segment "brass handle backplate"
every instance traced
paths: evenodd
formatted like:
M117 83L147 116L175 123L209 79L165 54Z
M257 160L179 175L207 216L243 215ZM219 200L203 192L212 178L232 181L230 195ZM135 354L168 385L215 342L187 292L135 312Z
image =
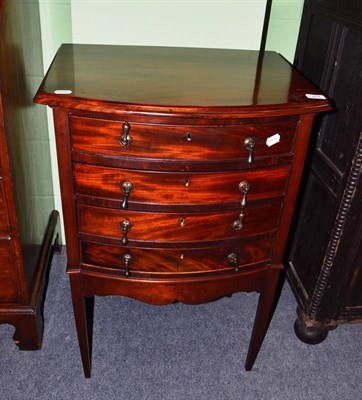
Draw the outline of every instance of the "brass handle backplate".
M239 272L239 266L238 268L239 263L238 256L237 254L233 252L228 255L227 259L230 265L232 265L234 267L234 271L237 272Z
M254 151L256 143L256 141L254 138L250 137L249 137L245 139L243 143L243 147L249 152L248 159L248 164L251 165L254 163Z
M132 140L131 136L129 134L130 128L130 124L129 126L128 122L126 122L122 124L122 134L120 138L120 144L124 147L126 147L131 144Z
M241 207L244 208L246 207L247 201L247 195L250 189L250 184L247 180L243 180L238 184L238 188L241 193L243 193L243 197L241 201Z
M121 206L122 209L127 209L128 205L128 199L130 195L130 194L134 188L133 184L129 181L123 181L121 185L121 189L124 194L124 197Z
M132 228L132 224L127 218L120 223L120 227L122 231L123 235L122 240L122 244L124 245L128 244L128 239L127 235L131 228Z
M131 255L129 254L124 254L121 258L124 264L124 274L126 277L130 276L129 266L133 261L133 259Z

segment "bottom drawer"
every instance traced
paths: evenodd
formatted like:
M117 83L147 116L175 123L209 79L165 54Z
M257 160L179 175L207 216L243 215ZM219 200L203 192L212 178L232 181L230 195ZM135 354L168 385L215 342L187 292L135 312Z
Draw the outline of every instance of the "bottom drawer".
M256 241L240 243L236 246L231 246L193 249L143 248L132 248L116 246L81 241L82 262L88 266L93 267L98 267L112 271L117 270L124 273L127 269L123 257L127 254L131 256L128 268L130 274L135 273L153 274L160 273L194 273L207 272L236 269L234 267L241 267L246 264L265 262L269 259L272 247L273 239L268 238ZM234 253L236 257L229 257Z

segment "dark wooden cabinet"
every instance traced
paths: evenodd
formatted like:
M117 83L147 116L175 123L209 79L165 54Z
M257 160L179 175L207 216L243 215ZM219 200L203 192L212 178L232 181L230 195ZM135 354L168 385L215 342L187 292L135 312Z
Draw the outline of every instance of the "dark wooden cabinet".
M68 271L71 282L73 305L85 376L90 377L91 324L94 296L121 295L160 305L179 301L190 304L198 304L240 291L257 291L260 297L245 367L250 371L256 358L271 317L278 279L313 118L316 113L330 109L326 98L309 99L305 94L321 94L276 53L232 50L82 45L62 45L35 98L37 102L53 107L68 257Z
M19 53L21 49L18 19L23 11L24 4L0 0L0 323L12 324L15 328L14 341L21 350L33 350L41 348L43 329L42 304L46 282L46 273L56 232L58 213L50 208L45 221L40 217L34 200L27 191L30 182L35 182L41 175L31 162L27 162L32 156L27 150L24 139L31 133L26 126L30 119L35 117L31 109L31 99L27 93L24 78L23 60ZM46 167L44 154L36 153L34 156L44 156L44 169ZM33 14L28 13L26 17L29 21Z
M362 321L362 180L361 176L362 152L362 3L358 1L328 0L306 0L302 20L295 62L296 67L332 99L334 106L333 112L324 115L316 121L312 136L314 141L304 175L304 187L301 193L298 217L289 259L288 279L299 302L298 317L295 326L298 337L308 343L318 343L325 339L329 330L342 323Z

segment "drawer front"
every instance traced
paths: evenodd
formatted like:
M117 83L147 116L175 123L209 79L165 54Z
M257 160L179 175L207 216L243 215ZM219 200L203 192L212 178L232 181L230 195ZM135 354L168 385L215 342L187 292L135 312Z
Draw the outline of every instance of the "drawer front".
M245 125L222 126L150 125L130 123L128 134L130 138L128 145L122 146L120 139L123 133L123 122L86 118L84 117L70 116L70 126L73 151L104 155L123 156L140 159L187 160L236 159L245 159L245 166L250 152L243 144L246 139L251 138L255 141L254 158L282 154L288 154L292 152L296 127L296 122L286 122ZM281 135L279 142L268 146L267 139L275 136L277 134Z
M280 202L252 208L245 208L242 220L242 228L238 230L233 229L233 224L240 221L240 211L234 211L219 213L154 213L116 210L78 204L79 229L81 233L114 238L121 240L126 236L128 241L154 241L175 242L210 241L241 237L251 235L268 233L274 231L277 227L281 206ZM124 220L132 225L125 236L122 231L121 224Z
M0 176L0 232L6 233L10 230L10 226L9 222L8 213L4 189L3 182L2 178Z
M270 256L273 240L271 239L265 239L240 244L233 247L229 246L198 249L174 249L160 248L156 249L132 248L105 245L97 243L81 242L82 262L88 265L114 270L125 271L125 266L122 257L126 254L131 255L132 260L129 266L129 270L132 275L132 271L152 273L185 273L206 272L220 270L229 270L235 268L235 264L232 264L229 258L230 254L235 254L237 259L236 265L241 266L244 264L256 263L264 261L267 262Z
M19 291L16 266L15 257L12 241L7 238L0 238L0 261L1 259L0 268L0 303L15 303L19 301Z
M228 202L240 202L244 197L247 203L255 201L284 195L289 170L289 166L260 170L217 173L176 173L152 172L116 169L80 164L75 164L75 185L77 194L122 201L124 197L121 187L123 182L131 182L133 188L128 199L129 203L156 204L170 205L217 204ZM238 189L240 184L242 190Z

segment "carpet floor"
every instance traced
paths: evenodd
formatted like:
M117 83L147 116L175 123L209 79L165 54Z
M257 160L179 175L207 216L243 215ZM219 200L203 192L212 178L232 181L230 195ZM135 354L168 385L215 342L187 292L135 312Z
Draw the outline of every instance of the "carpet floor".
M193 306L180 304L159 307L145 304L131 299L118 297L97 297L95 304L92 379L84 379L77 342L71 304L68 278L65 273L66 258L64 249L53 257L44 309L45 323L43 346L40 351L19 351L12 341L13 327L5 324L0 326L0 399L5 400L74 400L78 399L97 400L176 400L180 399L203 400L302 400L358 400L362 398L362 325L343 325L332 331L324 342L315 346L305 345L294 335L293 326L296 315L296 302L287 284L283 288L281 297L253 370L247 373L243 368L258 298L255 293L241 293L206 304Z

